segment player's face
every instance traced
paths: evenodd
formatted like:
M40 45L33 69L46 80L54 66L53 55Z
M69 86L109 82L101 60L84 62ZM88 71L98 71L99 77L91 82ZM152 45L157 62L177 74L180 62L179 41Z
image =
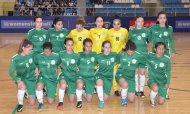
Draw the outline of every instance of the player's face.
M89 53L90 52L92 51L92 43L90 42L86 42L84 46L85 52Z
M79 32L83 30L83 26L81 24L77 24L76 27L77 31Z
M55 25L54 23L54 27L58 30L61 30L63 27L63 22L62 21L58 21Z
M156 54L158 57L163 56L164 52L165 52L165 48L164 45L160 45L156 48L155 49Z
M95 25L96 23L97 28L99 28L103 27L103 19L100 17L99 16L96 20Z
M166 15L165 14L161 14L157 17L159 18L157 19L160 24L161 25L165 25L165 24L167 20Z
M51 49L44 49L44 53L46 56L50 56L52 51Z
M121 24L119 20L115 20L113 23L113 27L115 30L119 30L121 26Z
M26 55L30 54L32 50L33 46L31 45L30 45L26 47L23 47L23 53Z
M127 54L130 56L132 56L134 52L133 50L127 50Z
M109 54L111 50L111 46L110 43L105 43L107 44L104 44L103 48L103 52L107 54Z
M38 29L42 28L42 24L43 24L42 18L37 18L34 23L35 24L35 28L39 28Z
M66 50L71 52L72 50L73 52L73 41L69 40L66 42L65 48L66 46Z
M137 18L135 24L136 22L136 26L140 28L143 27L144 23L144 19L141 17L139 18Z

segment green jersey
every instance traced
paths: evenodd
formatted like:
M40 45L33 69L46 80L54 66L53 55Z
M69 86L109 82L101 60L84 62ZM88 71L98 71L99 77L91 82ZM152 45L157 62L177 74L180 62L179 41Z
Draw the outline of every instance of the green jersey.
M35 29L31 29L28 33L27 35L27 39L31 41L33 44L33 48L34 52L39 53L43 52L43 47L42 47L45 42L48 42L47 34L47 30L43 29L39 30L37 30L34 28Z
M150 33L149 29L142 27L144 28L139 29L135 28L134 29L129 31L129 39L134 42L137 48L136 51L141 52L139 53L143 52L141 53L147 53L148 51L147 46L147 42L149 38L150 34Z
M170 58L168 56L164 55L161 57L157 57L155 53L150 53L147 58L148 74L149 80L153 80L154 81L160 85L162 85L169 84L170 82L170 74L171 70L170 65Z
M70 79L72 78L76 78L77 76L78 69L79 55L73 52L72 54L69 54L65 51L61 51L59 54L61 61L62 64L61 75L66 77Z
M67 34L68 36L68 30L64 28L62 28L62 29L58 31L54 28L50 28L49 30L48 28L48 39L49 37L51 44L52 42L53 47L53 51L57 53L59 53L61 51L65 50L64 43L64 39L65 41Z
M60 63L60 59L58 54L53 52L52 52L50 56L46 56L44 53L38 54L35 58L35 63L38 68L39 68L40 72L40 76L53 82L57 81L57 72L58 66Z
M30 54L25 56L23 56L19 54L14 55L12 58L11 63L9 69L9 74L13 79L17 81L18 80L24 79L31 80L36 80L36 79L35 75L34 77L35 65L33 61L33 53Z
M162 27L158 24L153 25L150 29L151 35L150 40L153 44L153 52L154 50L155 44L159 42L161 42L165 43L166 47L166 51L165 54L169 56L170 56L170 48L172 49L172 53L175 53L176 50L175 49L173 34L173 28L170 26L167 27L169 28L163 27Z
M98 68L95 74L96 76L105 77L111 79L113 79L114 70L113 72L114 66L115 64L119 63L119 55L113 52L112 52L108 55L106 55L103 53L98 54L97 57Z
M94 68L97 63L96 54L95 52L91 52L87 54L88 53L82 52L80 52L79 55L80 55L79 62L79 67L78 65L79 69L79 76L86 78L91 77L93 77L95 72L94 71L95 69Z
M126 53L126 52L121 54L120 57L120 61L119 66L117 71L116 76L123 76L129 79L135 80L135 73L136 69L138 66L140 62L143 57L143 56L140 55L140 53L135 51L131 56Z

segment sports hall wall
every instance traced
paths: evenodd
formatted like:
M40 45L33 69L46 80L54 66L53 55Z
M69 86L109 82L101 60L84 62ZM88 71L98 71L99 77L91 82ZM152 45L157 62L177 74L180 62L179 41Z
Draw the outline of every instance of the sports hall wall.
M0 16L0 32L3 33L24 33L33 28L33 17L28 17L23 16L19 17L15 16L8 17L10 16ZM190 32L190 17L184 16L186 17L168 17L168 24L172 26L174 30L174 32ZM78 16L64 16L60 18L62 18L64 23L64 27L69 29L70 30L74 28L75 28L75 24L77 17ZM133 22L134 17L120 17L122 22L122 27L124 27L128 29L130 25L133 25L134 21ZM93 16L89 16L91 17L85 17L86 23L86 28L88 29L95 26L94 21L95 21ZM52 23L52 22L55 17L43 17L44 21L43 27L46 28L46 29L51 27ZM112 25L112 20L115 18L110 16L106 16L102 18L104 18L105 26L106 28L110 28ZM148 27L155 23L156 21L156 17L145 17L145 26Z

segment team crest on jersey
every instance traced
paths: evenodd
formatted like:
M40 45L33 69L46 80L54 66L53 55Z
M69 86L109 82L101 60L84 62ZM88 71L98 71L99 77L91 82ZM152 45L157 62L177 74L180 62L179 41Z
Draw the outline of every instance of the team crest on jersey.
M85 34L83 34L83 37L86 38L88 36Z
M102 35L105 36L106 36L106 32L103 32Z
M168 36L168 32L165 31L164 34L164 36Z
M71 59L71 64L74 64L75 63L75 59Z
M144 33L142 33L142 37L146 37L146 34Z
M115 60L112 56L111 61L112 62L116 61Z
M141 40L141 36L137 36L137 39L140 40Z
M124 34L121 34L121 38L124 38Z
M164 63L160 63L159 65L162 69L164 67Z
M55 65L55 60L51 60L51 64L54 65Z
M95 60L95 58L93 57L91 57L91 61L94 62Z
M64 37L64 34L62 33L58 36L63 37Z
M33 61L33 59L31 57L29 60L30 65Z
M46 35L44 33L43 37L46 39Z
M132 62L134 64L136 64L137 60L135 59L133 59Z

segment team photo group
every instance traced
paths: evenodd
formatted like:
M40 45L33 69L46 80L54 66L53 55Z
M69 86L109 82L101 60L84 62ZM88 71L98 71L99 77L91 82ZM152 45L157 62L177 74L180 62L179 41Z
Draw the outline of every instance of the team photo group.
M103 17L99 16L95 17L95 27L89 30L85 29L85 20L83 17L79 17L76 21L76 28L69 31L65 28L62 19L58 17L54 18L52 27L47 30L43 28L43 18L38 16L34 18L34 28L28 31L25 39L21 42L17 53L12 57L9 69L9 74L15 81L18 90L17 97L18 101L17 112L22 112L24 97L27 96L28 104L33 107L36 101L38 105L37 109L41 111L44 107L44 97L51 104L57 103L57 110L64 110L64 104L71 102L76 102L76 108L82 108L83 102L92 102L93 96L98 96L98 101L97 106L100 108L104 108L105 102L108 102L111 92L113 86L114 96L121 96L121 106L127 106L129 102L133 103L136 97L149 97L151 107L164 104L165 100L169 100L169 90L171 70L171 61L174 57L175 53L175 49L172 26L168 26L167 16L165 12L162 11L158 13L156 20L158 22L149 28L144 28L144 19L141 15L134 18L135 24L127 29L122 27L122 23L119 17L116 17L112 22L112 28L108 29L104 27L104 22ZM151 93L145 93L144 90L146 84L149 88ZM69 102L63 101L67 93ZM57 102L54 97L59 97ZM148 78L146 79L145 73L147 73ZM147 48L151 46L151 50Z

